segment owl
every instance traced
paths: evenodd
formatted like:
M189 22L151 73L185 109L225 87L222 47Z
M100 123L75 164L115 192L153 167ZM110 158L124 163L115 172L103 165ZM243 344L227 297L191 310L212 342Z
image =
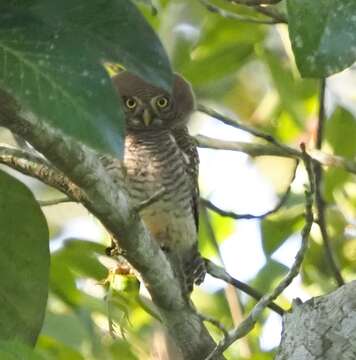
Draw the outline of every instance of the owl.
M165 252L176 276L180 281L183 292L190 293L194 283L199 284L203 281L205 273L205 266L198 250L198 171L199 159L195 143L188 133L187 124L190 115L194 108L194 97L190 86L180 75L175 75L172 94L148 83L139 77L127 71L123 71L114 77L113 81L124 106L126 126L125 148L123 161L128 192L134 204L139 204L161 191L161 195L158 200L140 212L141 218L151 234Z

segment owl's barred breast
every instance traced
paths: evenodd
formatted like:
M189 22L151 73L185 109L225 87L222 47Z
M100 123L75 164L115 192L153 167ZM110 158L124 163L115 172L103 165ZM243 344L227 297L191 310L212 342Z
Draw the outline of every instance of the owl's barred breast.
M164 190L159 200L142 211L141 216L154 238L166 247L183 250L190 250L197 240L197 234L192 207L192 180L186 170L186 157L168 130L162 130L148 133L135 132L134 134L128 133L125 142L124 164L127 172L127 184L129 193L134 202L140 203L164 188Z

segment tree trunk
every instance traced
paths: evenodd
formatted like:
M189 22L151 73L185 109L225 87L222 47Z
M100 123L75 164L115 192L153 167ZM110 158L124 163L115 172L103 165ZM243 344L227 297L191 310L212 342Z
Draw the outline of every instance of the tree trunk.
M356 280L343 286L330 294L310 299L306 303L295 302L292 311L284 316L282 338L280 347L276 359L277 360L356 360Z

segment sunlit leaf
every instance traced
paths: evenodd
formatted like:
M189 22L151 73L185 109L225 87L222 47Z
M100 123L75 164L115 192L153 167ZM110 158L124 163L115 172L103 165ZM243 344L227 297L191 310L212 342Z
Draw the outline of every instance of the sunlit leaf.
M261 228L263 239L262 245L266 256L271 256L276 249L286 240L293 234L301 229L303 222L303 210L299 207L295 208L292 208L268 217L262 221Z
M253 286L261 292L265 293L275 286L275 281L281 277L281 276L285 275L288 270L286 266L274 260L269 259L264 267L260 270L256 276L255 280L252 282Z
M42 325L47 301L49 268L48 227L43 214L37 202L28 188L19 181L0 170L0 297L0 339L17 339L30 344L34 344Z
M97 255L105 255L105 246L90 241L70 239L65 241L63 248L56 252L54 256L56 261L60 262L68 268L69 268L80 276L89 277L99 281L105 279L108 271L98 260Z
M317 1L301 0L287 0L290 38L300 73L305 77L324 77L340 71L352 65L356 60L356 17L351 15L356 13L356 2L353 0L321 0Z

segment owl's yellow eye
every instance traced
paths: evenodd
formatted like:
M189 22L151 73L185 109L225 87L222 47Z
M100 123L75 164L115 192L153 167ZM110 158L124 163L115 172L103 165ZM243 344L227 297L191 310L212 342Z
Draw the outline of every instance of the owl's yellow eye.
M125 103L126 107L130 110L132 110L136 107L137 103L135 99L133 98L130 98L126 99Z
M169 99L168 101L167 97L161 96L163 97L159 97L156 101L157 106L162 109L167 107L169 103Z

